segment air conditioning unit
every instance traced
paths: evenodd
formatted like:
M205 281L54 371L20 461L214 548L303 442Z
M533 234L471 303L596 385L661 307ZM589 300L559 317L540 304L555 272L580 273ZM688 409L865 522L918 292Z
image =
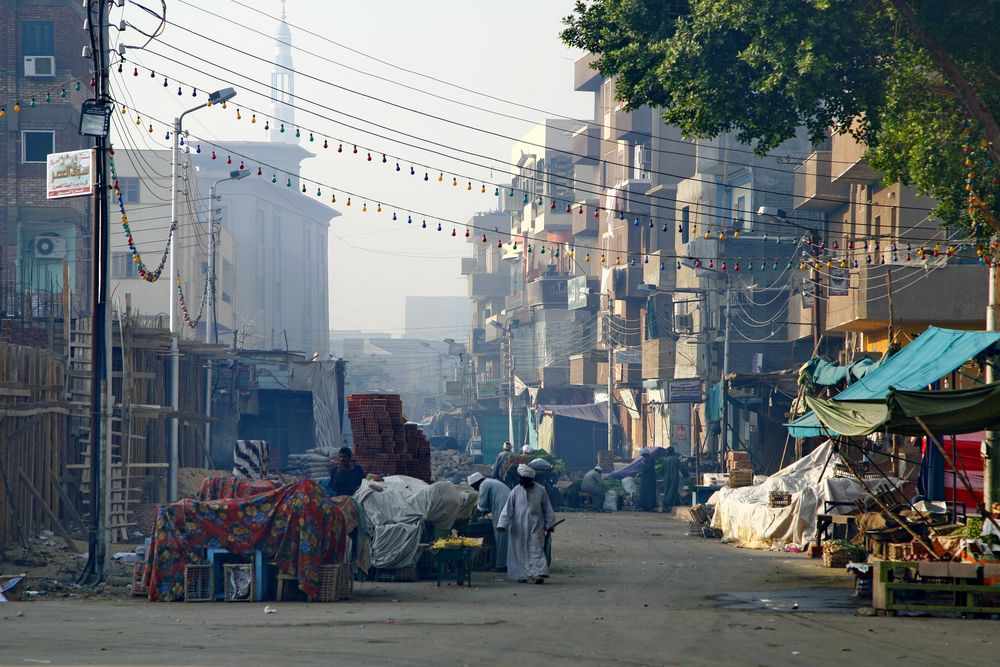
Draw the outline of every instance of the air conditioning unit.
M24 76L29 77L55 77L55 65L54 56L24 56Z
M66 240L57 234L52 233L39 236L35 238L33 243L34 253L34 257L40 259L65 259L67 253Z
M689 313L675 313L674 318L675 328L679 331L691 332L693 329L693 314Z

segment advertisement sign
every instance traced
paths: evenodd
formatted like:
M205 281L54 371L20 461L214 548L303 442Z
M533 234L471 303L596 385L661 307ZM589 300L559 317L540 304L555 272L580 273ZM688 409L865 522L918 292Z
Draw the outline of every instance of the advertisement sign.
M94 153L92 149L50 154L47 157L46 182L47 199L55 199L79 196L88 196L93 193L94 181Z
M477 393L478 399L489 399L507 397L507 384L502 380L490 380L478 382Z
M699 403L703 401L702 393L703 383L700 378L693 378L689 379L680 379L668 380L668 403Z
M570 310L578 309L586 307L589 293L589 289L587 286L587 276L579 276L571 278L567 281L568 302L567 307Z

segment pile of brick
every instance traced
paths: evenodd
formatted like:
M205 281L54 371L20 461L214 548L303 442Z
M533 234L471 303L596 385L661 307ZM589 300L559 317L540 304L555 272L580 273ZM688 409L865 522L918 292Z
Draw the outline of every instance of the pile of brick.
M416 424L405 422L400 396L391 394L353 394L348 397L348 411L354 443L353 456L366 472L384 475L407 475L427 482L431 482L431 450L430 443Z

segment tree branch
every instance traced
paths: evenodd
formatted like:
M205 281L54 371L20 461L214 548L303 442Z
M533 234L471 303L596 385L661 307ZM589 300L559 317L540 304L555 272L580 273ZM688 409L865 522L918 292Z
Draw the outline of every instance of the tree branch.
M903 24L914 39L928 51L944 76L950 81L963 105L972 117L980 123L989 142L988 152L995 163L1000 163L1000 125L975 88L965 76L955 61L938 42L921 28L915 13L905 0L889 0L890 5L897 11Z

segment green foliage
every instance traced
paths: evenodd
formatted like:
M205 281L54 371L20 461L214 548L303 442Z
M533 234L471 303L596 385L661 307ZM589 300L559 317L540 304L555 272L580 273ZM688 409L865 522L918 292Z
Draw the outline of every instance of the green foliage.
M849 133L869 146L868 160L891 181L899 180L940 201L935 213L944 223L971 226L982 242L992 233L984 223L997 212L1000 156L1000 73L1000 41L988 36L989 26L1000 25L1000 0L597 0L577 3L573 14L565 19L564 41L598 56L595 65L604 77L614 77L616 94L629 110L646 104L660 108L665 122L678 126L689 138L709 138L730 132L761 154L778 146L803 126L816 143L828 132ZM982 208L969 209L969 193L984 203ZM970 94L980 101L970 104Z
M616 491L619 495L624 494L624 487L621 481L617 479L604 477L602 480L603 485L606 490L611 491L611 490Z
M541 458L553 465L553 476L558 479L565 475L566 471L566 467L564 461L560 458L556 457L542 449L531 450L529 457L532 459Z

